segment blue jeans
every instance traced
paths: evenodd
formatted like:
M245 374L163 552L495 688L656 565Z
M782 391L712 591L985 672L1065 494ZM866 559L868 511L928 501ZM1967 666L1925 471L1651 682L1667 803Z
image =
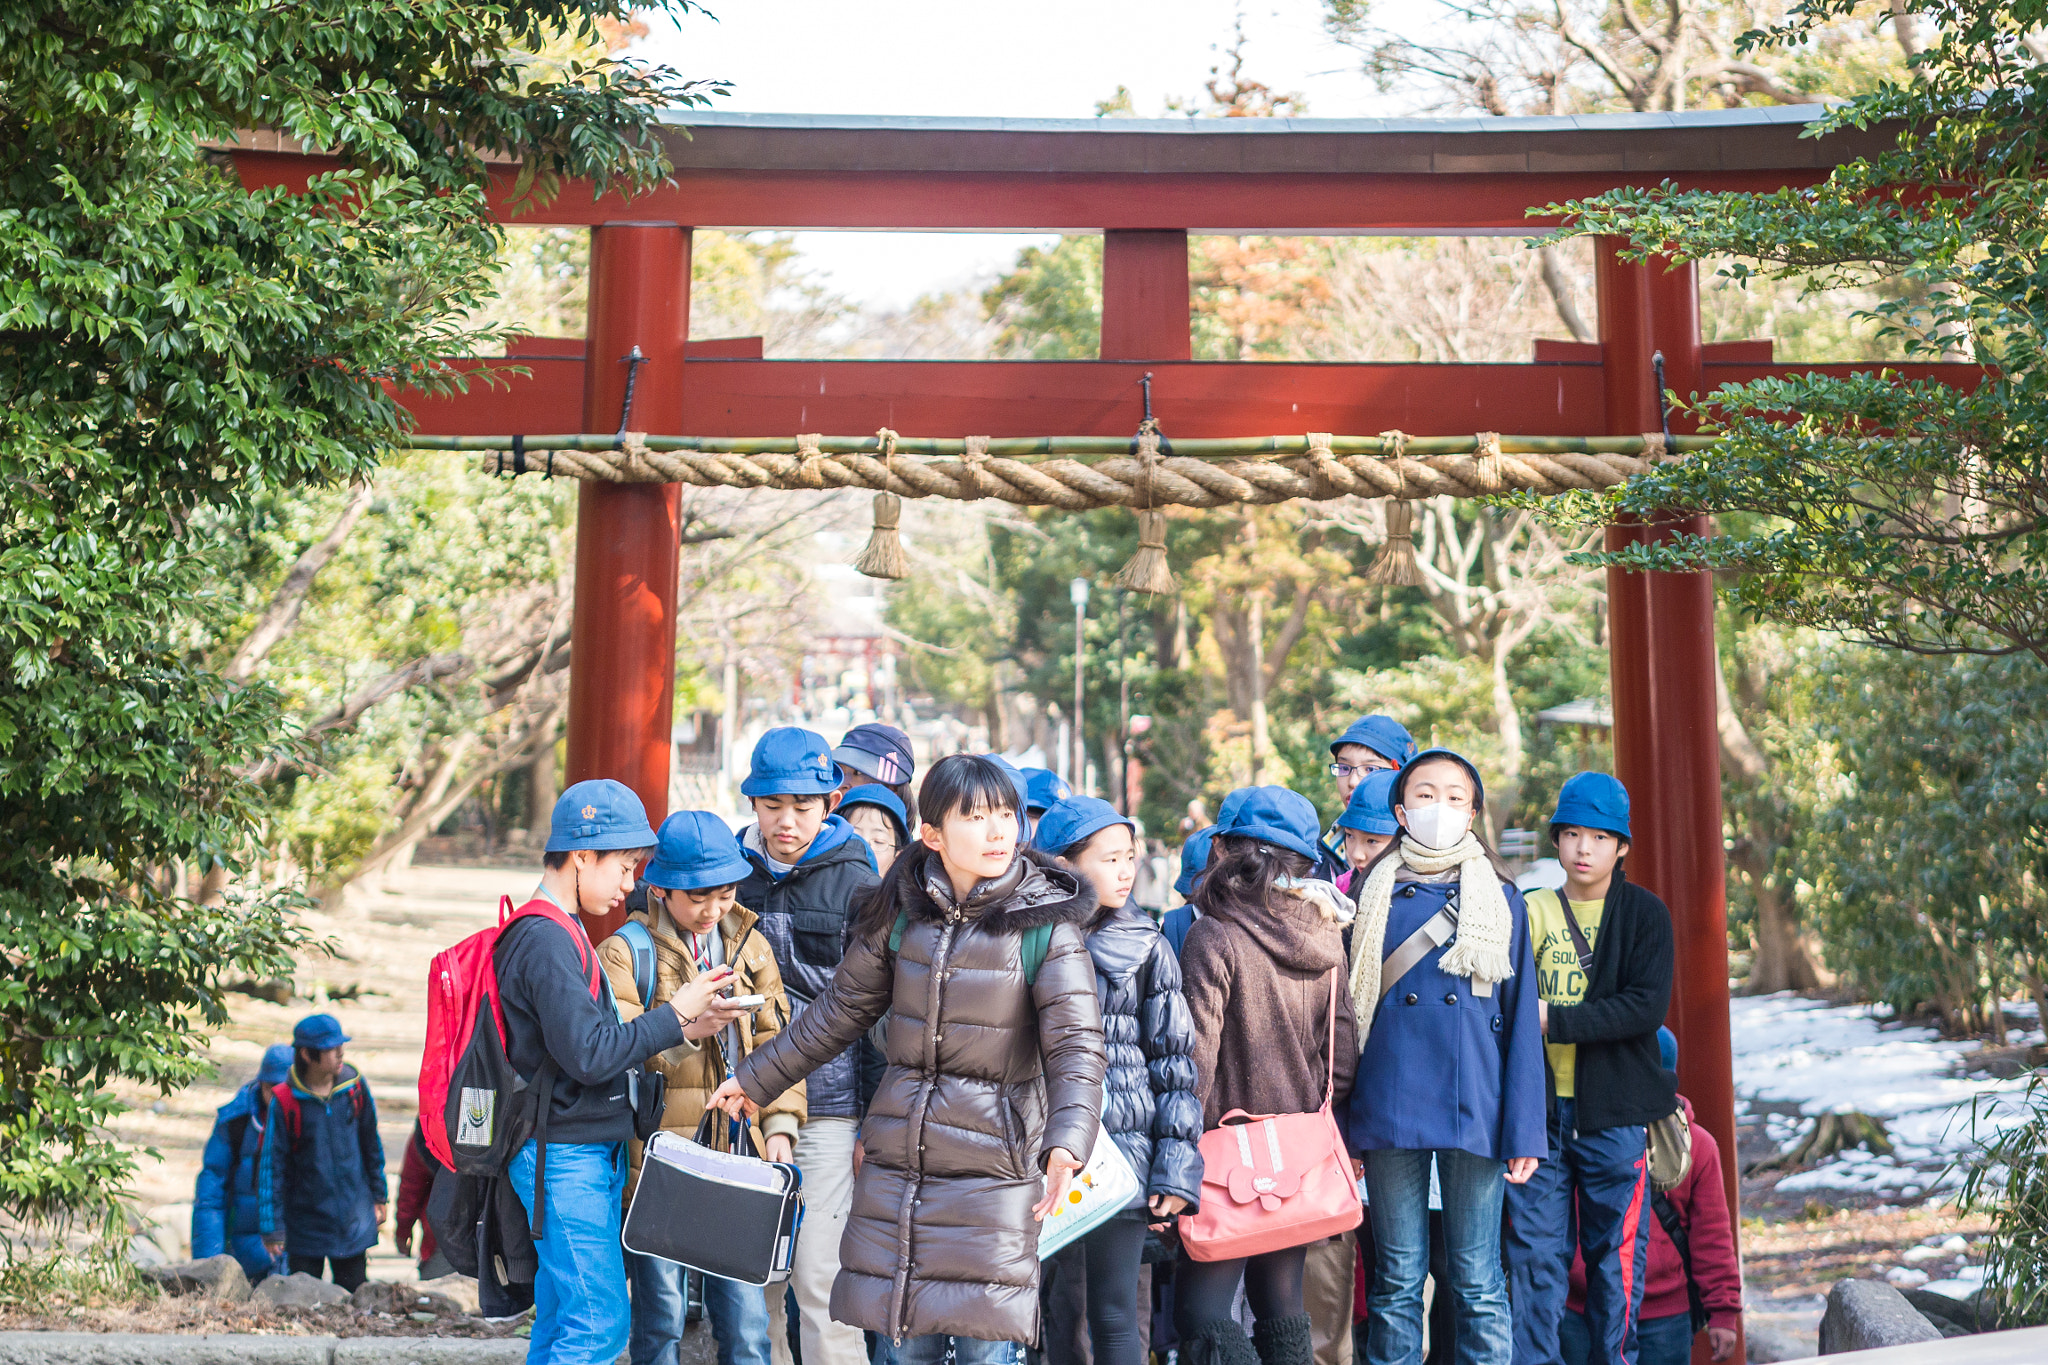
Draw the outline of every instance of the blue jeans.
M1575 1101L1560 1097L1549 1129L1549 1155L1528 1183L1508 1191L1506 1249L1515 1302L1514 1365L1560 1365L1559 1339L1575 1246L1586 1265L1586 1318L1600 1360L1611 1365L1639 1365L1637 1327L1647 1263L1649 1202L1646 1129L1639 1126L1620 1126L1586 1132L1575 1131Z
M536 1313L527 1354L528 1365L610 1365L628 1345L630 1312L621 1243L621 1203L628 1171L624 1143L548 1144L543 1237L536 1244L539 1263L534 1292ZM514 1157L508 1169L513 1185L530 1217L533 1211L537 1145L530 1140Z
M1664 1317L1641 1319L1638 1325L1639 1365L1690 1365L1694 1335L1689 1312ZM1593 1352L1591 1327L1585 1314L1568 1310L1563 1316L1560 1333L1561 1354L1565 1365L1602 1365Z
M1422 1358L1423 1286L1430 1262L1430 1166L1435 1158L1442 1198L1442 1219L1449 1271L1448 1291L1454 1296L1455 1354L1456 1365L1508 1365L1513 1349L1513 1330L1501 1257L1500 1228L1506 1163L1454 1149L1369 1151L1363 1154L1376 1252L1369 1306L1367 1365L1420 1365Z
M955 1365L1022 1365L1024 1347L1013 1342L991 1342L937 1334L905 1338L895 1349L898 1365L944 1365L949 1344L953 1349Z
M629 1353L630 1365L676 1365L684 1324L683 1268L675 1263L627 1251L625 1256L632 1292L632 1320ZM702 1276L704 1304L716 1342L719 1365L769 1365L768 1315L762 1289L715 1277Z

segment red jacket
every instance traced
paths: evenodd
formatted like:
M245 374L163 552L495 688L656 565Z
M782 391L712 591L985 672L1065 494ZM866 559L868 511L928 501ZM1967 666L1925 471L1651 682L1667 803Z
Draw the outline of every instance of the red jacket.
M1711 1134L1696 1122L1690 1101L1680 1097L1691 1125L1692 1166L1682 1183L1666 1194L1688 1235L1694 1272L1712 1327L1734 1330L1738 1327L1742 1304L1741 1274L1722 1179L1718 1146ZM1649 1228L1648 1263L1640 1320L1688 1314L1689 1303L1683 1262L1660 1221L1652 1215L1645 1220ZM1575 1253L1571 1272L1568 1308L1584 1312L1585 1276L1583 1259Z
M418 1121L405 1147L397 1204L394 1233L402 1234L417 1223L421 1231L416 1249L420 1264L424 1264L435 1253L435 1238L425 1215L432 1184L440 1164L427 1149Z

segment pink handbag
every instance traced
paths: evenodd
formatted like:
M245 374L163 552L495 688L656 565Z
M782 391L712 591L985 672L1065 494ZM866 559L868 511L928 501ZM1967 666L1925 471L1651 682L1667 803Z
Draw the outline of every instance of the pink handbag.
M1234 1109L1223 1116L1218 1127L1205 1133L1199 1144L1204 1170L1199 1211L1178 1219L1182 1242L1192 1260L1207 1262L1235 1259L1306 1244L1356 1228L1362 1222L1362 1207L1343 1138L1332 1112L1337 971L1331 972L1330 1041L1325 1100L1317 1112L1261 1116Z

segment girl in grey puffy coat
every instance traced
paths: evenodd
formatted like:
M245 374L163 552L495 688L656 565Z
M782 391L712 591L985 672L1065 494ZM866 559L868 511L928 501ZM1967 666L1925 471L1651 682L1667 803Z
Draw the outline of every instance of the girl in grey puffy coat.
M1035 845L1092 883L1102 906L1088 925L1087 947L1094 964L1108 1063L1102 1123L1144 1184L1144 1192L1131 1208L1061 1252L1062 1272L1084 1276L1089 1336L1095 1365L1142 1365L1146 1353L1136 1292L1146 1229L1197 1207L1203 1169L1199 1148L1203 1119L1193 1059L1194 1027L1182 992L1178 959L1155 924L1127 904L1135 876L1135 826L1101 799L1071 796L1049 809L1039 824ZM1061 1339L1063 1323L1048 1323L1048 1338Z

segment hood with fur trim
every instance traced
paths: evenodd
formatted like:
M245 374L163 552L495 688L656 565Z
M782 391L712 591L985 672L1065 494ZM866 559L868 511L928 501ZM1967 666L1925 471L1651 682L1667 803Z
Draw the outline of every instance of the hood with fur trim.
M900 905L913 920L937 923L953 915L976 921L988 933L1015 933L1063 921L1085 926L1097 910L1098 898L1091 884L1038 850L1023 847L1002 875L979 882L963 903L956 906L954 893L938 854L927 849L907 855L892 872L899 880Z

